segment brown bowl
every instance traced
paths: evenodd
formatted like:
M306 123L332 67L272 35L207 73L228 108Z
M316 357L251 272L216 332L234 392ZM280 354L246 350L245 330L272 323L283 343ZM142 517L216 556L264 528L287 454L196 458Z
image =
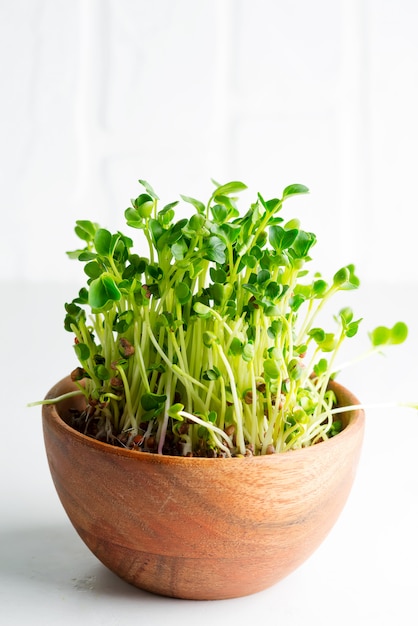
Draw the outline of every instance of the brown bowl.
M310 556L331 529L345 504L353 482L364 432L364 412L357 410L344 414L345 429L335 437L308 448L279 454L259 457L222 459L172 457L121 449L84 436L65 423L66 414L80 399L73 399L54 405L43 405L43 425L46 450L51 473L59 497L72 523L82 539L101 562L123 579L142 589L168 596L192 599L222 599L247 595L269 587L290 573ZM358 404L358 400L342 386L332 383L339 401L343 406ZM47 397L55 397L74 388L69 379L64 379L51 390Z

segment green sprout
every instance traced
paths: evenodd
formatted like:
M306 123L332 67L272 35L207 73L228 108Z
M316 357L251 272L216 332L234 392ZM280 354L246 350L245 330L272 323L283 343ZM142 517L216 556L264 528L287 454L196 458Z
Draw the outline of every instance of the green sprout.
M238 211L236 194L247 188L239 181L216 186L207 203L181 195L193 212L189 218L176 219L176 201L159 208L159 199L149 183L140 179L143 190L125 212L126 223L132 230L131 237L110 231L88 220L77 221L75 231L84 247L68 254L83 263L86 282L75 299L66 304L65 329L75 335L74 349L79 365L71 375L79 393L86 397L86 409L79 419L85 433L107 442L145 451L188 456L241 456L269 454L309 446L338 434L342 426L335 416L340 410L329 384L335 372L335 362L344 341L355 336L361 322L347 306L336 313L332 329L318 327L319 314L337 292L358 289L359 283L353 264L341 268L327 279L307 269L317 237L301 228L299 220L282 218L283 205L291 197L309 192L304 185L289 185L279 198L265 200L260 194L244 215ZM406 325L399 322L391 328L380 326L370 333L371 353L406 340Z

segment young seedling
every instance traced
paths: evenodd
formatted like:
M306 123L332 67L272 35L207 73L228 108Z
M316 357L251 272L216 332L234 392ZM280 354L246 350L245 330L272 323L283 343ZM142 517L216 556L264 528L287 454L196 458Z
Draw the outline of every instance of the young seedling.
M87 409L73 420L75 427L98 439L137 450L187 456L230 456L261 455L309 446L333 436L341 429L335 395L328 387L335 370L336 358L344 341L357 335L360 321L348 306L337 312L333 329L318 326L319 314L337 292L357 289L360 284L353 265L342 267L328 279L307 270L316 235L301 228L299 220L282 218L283 205L292 196L308 193L307 187L297 184L286 187L280 198L265 200L260 193L244 215L238 212L236 194L247 187L239 181L216 186L207 203L185 196L180 197L193 209L190 218L175 219L176 201L159 208L159 199L147 181L140 180L143 190L124 213L132 238L118 231L114 233L90 221L78 220L75 231L83 246L68 256L83 263L87 282L75 299L66 304L65 328L75 336L74 351L80 365L71 374L78 389L73 393L85 395ZM400 321L391 328L380 326L370 333L371 351L406 340L407 327Z

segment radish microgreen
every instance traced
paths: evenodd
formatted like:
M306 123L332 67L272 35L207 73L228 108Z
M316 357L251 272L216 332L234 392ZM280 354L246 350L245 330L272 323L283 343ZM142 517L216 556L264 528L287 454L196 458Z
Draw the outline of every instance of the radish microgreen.
M247 187L239 181L216 185L207 203L185 196L180 196L191 216L176 220L177 200L159 209L159 198L147 181L140 180L143 190L124 213L127 225L132 229L131 236L111 232L88 220L77 221L75 231L84 247L68 254L83 263L87 282L73 301L66 304L65 329L75 336L74 350L79 364L71 376L88 403L83 417L86 432L106 441L153 452L201 456L259 455L309 446L338 434L342 424L332 416L340 411L327 384L334 375L336 357L344 341L356 335L361 321L348 306L341 309L334 317L333 328L322 328L318 322L322 309L337 292L358 289L359 281L353 265L344 266L327 277L308 271L316 235L301 228L299 219L285 217L284 204L293 196L308 193L306 186L297 184L286 187L281 197L266 200L259 194L243 216L238 210L236 194ZM370 333L372 353L405 340L408 328L400 321L391 328L380 326Z

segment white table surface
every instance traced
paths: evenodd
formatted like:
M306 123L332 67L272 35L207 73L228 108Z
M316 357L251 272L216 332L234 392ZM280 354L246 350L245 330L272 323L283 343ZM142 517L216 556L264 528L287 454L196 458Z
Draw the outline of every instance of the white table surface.
M418 585L418 413L401 407L368 410L366 437L355 484L345 509L327 539L311 558L290 576L266 591L240 599L205 602L184 601L154 596L126 584L102 566L78 538L59 502L49 474L43 444L39 407L28 409L26 403L43 397L48 389L75 366L71 336L62 329L63 303L77 292L71 285L1 284L1 372L3 404L1 419L3 443L0 459L0 622L6 625L71 625L180 624L193 623L205 625L249 622L287 625L355 626L416 625ZM340 306L353 303L357 314L365 318L360 337L352 340L345 353L359 354L366 344L366 331L378 323L391 324L402 318L411 326L408 344L388 351L386 357L376 356L341 374L339 381L349 387L364 402L418 400L418 285L363 285L358 292L345 294Z

